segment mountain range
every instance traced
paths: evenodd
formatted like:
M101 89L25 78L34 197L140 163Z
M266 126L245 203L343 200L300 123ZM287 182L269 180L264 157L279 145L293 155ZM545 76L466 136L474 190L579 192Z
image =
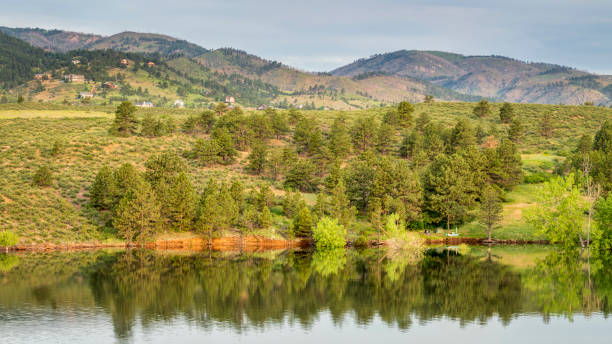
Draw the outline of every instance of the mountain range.
M377 106L406 100L418 102L428 93L441 100L475 101L484 98L497 101L556 104L580 104L591 102L597 105L612 105L612 76L598 75L568 67L545 63L529 63L502 56L471 56L435 51L404 50L363 58L329 72L321 73L305 72L275 61L267 60L233 48L208 49L187 41L160 34L125 32L110 36L33 28L12 28L0 27L0 31L63 59L80 51L108 51L154 57L164 69L147 76L134 72L125 74L132 86L140 84L152 94L167 98L172 96L168 89L153 90L160 85L170 82L179 93L193 94L192 100L201 102L221 99L224 93L239 96L249 94L244 104L248 106L263 103L291 105L306 104L319 108L351 109ZM116 76L115 66L108 66L107 73ZM254 88L268 90L263 92Z

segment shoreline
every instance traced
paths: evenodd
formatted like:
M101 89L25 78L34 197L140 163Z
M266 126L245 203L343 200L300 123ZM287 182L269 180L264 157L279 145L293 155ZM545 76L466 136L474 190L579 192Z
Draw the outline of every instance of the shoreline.
M305 248L313 245L310 239L298 239L292 240L267 238L250 235L245 237L233 236L214 238L212 240L196 237L177 239L163 239L143 244L136 243L128 244L124 242L109 243L91 242L55 244L49 243L16 245L9 248L9 252L63 251L86 249L125 248L142 248L162 250L171 249L178 249L201 250L209 249L221 251L233 251L237 250L254 251L259 251L298 248ZM463 244L474 245L550 245L548 240L494 240L490 242L485 238L437 238L433 239L425 239L424 245L447 245L451 246ZM386 246L384 242L372 241L368 243L368 247ZM349 242L347 247L355 247L354 243Z

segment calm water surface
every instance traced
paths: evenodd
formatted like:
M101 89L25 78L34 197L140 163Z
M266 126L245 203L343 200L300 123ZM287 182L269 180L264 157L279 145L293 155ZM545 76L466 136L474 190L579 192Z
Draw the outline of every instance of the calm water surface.
M607 259L588 257L577 252L561 253L541 246L508 246L489 249L485 247L463 247L458 250L431 249L421 257L379 250L344 250L321 253L278 251L254 253L145 251L85 251L0 255L0 336L4 343L310 343L372 342L485 343L612 343L612 324L608 300L612 293L612 265Z

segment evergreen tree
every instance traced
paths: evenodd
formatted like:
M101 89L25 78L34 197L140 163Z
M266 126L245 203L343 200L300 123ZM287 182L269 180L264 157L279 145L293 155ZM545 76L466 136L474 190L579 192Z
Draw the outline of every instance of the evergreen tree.
M295 218L299 212L302 208L306 207L306 204L299 192L295 192L287 191L284 196L282 200L283 213L289 218Z
M438 155L429 167L424 176L425 204L427 209L435 217L446 222L447 228L450 231L450 224L463 220L466 216L468 212L473 206L478 191L473 183L473 177L468 165L463 158L457 155L450 156Z
M164 152L164 153L150 157L145 163L146 170L145 174L145 178L151 185L154 189L163 182L174 183L175 177L186 170L186 165L184 161L180 156L173 152Z
M491 236L494 225L501 221L502 217L501 213L503 209L499 195L498 191L489 185L483 190L480 202L479 218L482 223L487 226L488 237L488 241L491 241Z
M302 152L309 151L309 147L310 141L315 130L316 124L314 120L306 118L302 118L296 125L294 131L293 140L297 148L297 151L301 153Z
M258 175L263 173L265 168L268 163L267 159L268 153L268 149L266 144L262 142L259 142L254 144L251 152L248 157L249 164L247 169Z
M299 212L294 220L293 225L293 233L295 237L302 238L311 238L312 234L313 222L311 214L307 207L303 207Z
M370 148L375 144L377 136L376 135L376 120L372 117L358 117L352 127L351 131L354 147L358 150L362 152Z
M449 148L455 151L473 146L476 144L476 138L474 129L468 120L462 119L457 122L451 133Z
M93 183L92 184L90 190L90 201L93 207L102 210L107 210L111 209L114 203L114 195L116 194L115 187L115 180L112 169L107 166L103 166L98 172Z
M522 138L524 129L522 123L518 120L516 119L512 121L508 131L508 138L513 142L516 144L520 143L521 139Z
M206 140L202 139L198 139L195 143L189 155L194 158L198 160L199 163L205 166L209 166L221 162L220 153L221 149L216 140L210 139Z
M278 140L289 132L289 126L287 116L283 113L277 111L273 111L267 115L270 115L272 128L275 136Z
M164 125L158 117L157 119L150 113L146 113L143 118L141 125L141 130L140 135L147 137L158 137L164 135Z
M329 143L329 149L335 156L339 158L343 158L350 154L351 148L351 137L347 126L345 117L339 116L335 118L330 130Z
M511 141L507 139L503 139L495 150L490 149L486 151L487 159L487 172L492 183L493 183L501 188L508 190L522 182L524 178L522 170L522 160L516 145Z
M541 132L542 136L549 138L551 137L553 132L552 117L550 113L545 113L542 118L541 123Z
M316 191L318 187L318 181L316 175L315 166L310 160L304 159L299 159L290 169L287 173L284 184L286 188L287 187L297 189L304 192L309 192Z
M258 212L258 219L257 224L259 228L261 228L265 229L271 226L273 221L271 213L268 207L264 206L262 210Z
M474 107L473 111L474 115L479 116L477 117L483 118L491 114L491 111L490 106L488 101L483 99Z
M388 152L393 142L394 132L394 128L390 125L386 123L382 122L378 128L377 133L377 147L378 151L384 154Z
M426 125L430 123L431 121L430 116L426 113L421 113L417 119L415 129L419 131L420 132L422 132Z
M205 110L200 116L198 120L200 125L205 133L210 133L216 122L216 118L214 112L210 110Z
M232 137L226 129L222 128L217 128L219 129L215 129L211 137L215 141L219 148L219 152L218 154L221 163L227 165L233 163L237 154L233 141Z
M331 192L331 196L329 202L329 215L334 218L338 220L339 223L347 228L349 228L352 223L357 212L356 208L350 204L350 201L346 193L346 189L345 184L342 178L341 178Z
M192 229L192 223L195 217L196 210L197 196L193 187L187 176L183 171L177 175L174 183L169 191L168 204L164 206L168 209L168 219L171 228L176 231L186 231Z
M405 127L403 128L410 127L412 124L412 119L413 121L412 115L414 111L414 106L410 103L406 101L401 101L403 102L400 102L397 108L398 118L399 116L399 122L400 126Z
M424 97L424 101L422 101L426 104L429 104L434 102L435 100L434 101L434 96L432 95L425 95Z
M506 123L510 123L513 119L515 115L513 106L509 102L505 102L500 109L499 114L501 122Z
M117 108L115 112L115 119L110 129L110 133L114 135L126 137L137 133L138 125L138 121L135 115L136 107L131 103L127 101L123 101Z
M159 227L160 213L160 207L155 194L147 182L140 182L129 189L119 203L114 212L113 221L113 226L118 232L119 236L123 238L129 244L135 241L139 242L143 242L151 238L157 231Z

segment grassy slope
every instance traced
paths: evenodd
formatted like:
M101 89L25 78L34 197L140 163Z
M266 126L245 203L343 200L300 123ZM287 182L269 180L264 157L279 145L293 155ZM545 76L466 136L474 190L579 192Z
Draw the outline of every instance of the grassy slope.
M108 136L107 130L112 120L113 107L83 107L40 104L9 104L0 106L0 230L8 229L17 232L24 242L72 242L113 238L97 229L102 224L99 215L87 208L88 188L98 169L105 164L117 166L125 162L131 162L142 168L147 157L167 149L181 151L190 148L195 138L181 133L166 137L151 139L139 137L121 138ZM560 152L571 150L576 139L584 133L593 134L605 119L612 117L612 109L588 107L528 105L517 105L516 109L526 124L527 134L522 145L526 171L547 170ZM504 213L504 228L495 231L498 238L536 238L531 230L522 220L521 211L530 204L534 185L521 185L509 194ZM471 115L472 103L438 103L434 104L418 104L416 113L427 112L434 119L450 124L460 117L468 117L484 126L502 126L494 116L480 121ZM262 181L245 173L240 162L228 167L203 168L188 162L194 184L199 188L211 177L223 179L238 175L249 186ZM40 188L31 185L32 175L41 164L50 164L57 179L52 187ZM538 120L544 112L555 112L556 128L552 139L544 139L537 134ZM188 110L152 109L155 113L172 115L179 123L194 111ZM312 111L305 114L318 118L326 127L339 111ZM349 118L382 114L384 110L369 109L345 112ZM475 224L469 224L460 229L461 234L480 236L484 234L482 227ZM51 156L50 150L56 140L63 142L66 148L58 157ZM281 188L280 181L272 184L277 190ZM314 195L305 195L308 200L314 201ZM276 221L283 222L277 216Z

